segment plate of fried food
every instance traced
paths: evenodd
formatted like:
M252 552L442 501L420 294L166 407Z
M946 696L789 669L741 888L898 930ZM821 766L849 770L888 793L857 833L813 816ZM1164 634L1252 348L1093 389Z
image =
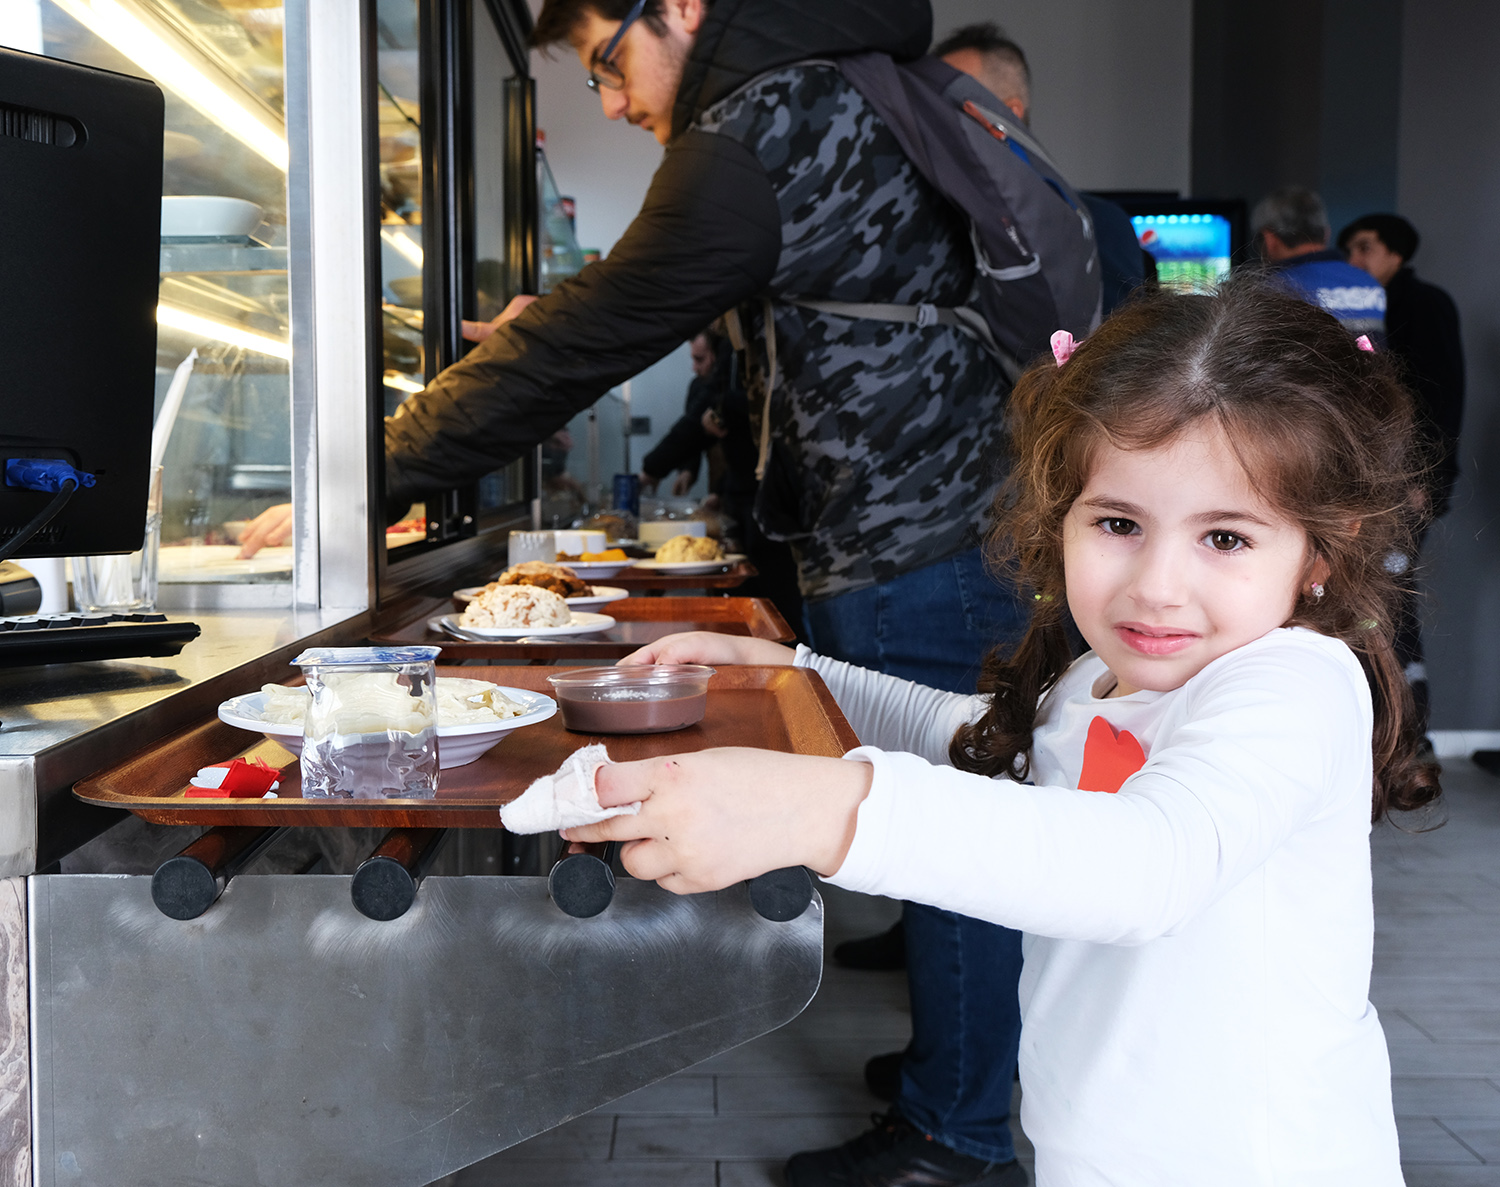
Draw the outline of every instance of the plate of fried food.
M636 561L636 567L645 570L677 575L696 575L719 571L745 559L742 554L724 552L722 545L718 540L706 536L680 535L667 540L657 549L655 560Z
M456 603L465 605L481 593L505 585L528 585L548 589L560 595L572 611L595 610L602 606L629 596L629 591L617 587L593 586L582 580L571 567L547 562L534 561L520 563L507 569L494 581L482 587L468 587L457 590L452 595Z

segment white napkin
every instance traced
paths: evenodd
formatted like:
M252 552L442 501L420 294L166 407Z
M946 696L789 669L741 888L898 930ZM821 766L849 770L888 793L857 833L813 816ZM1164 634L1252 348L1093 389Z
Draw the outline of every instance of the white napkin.
M534 781L521 796L499 809L504 828L516 834L534 834L594 823L622 814L639 814L641 802L609 808L600 807L597 796L596 778L598 770L611 761L603 744L593 744L579 749L567 758L557 772Z

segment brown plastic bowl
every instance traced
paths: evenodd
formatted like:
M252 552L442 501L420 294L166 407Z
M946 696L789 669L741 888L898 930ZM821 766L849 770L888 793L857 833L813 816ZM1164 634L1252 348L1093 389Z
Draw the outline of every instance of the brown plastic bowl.
M556 694L565 727L570 731L589 734L640 734L666 732L687 728L702 720L706 710L708 680L716 670L708 666L679 664L675 665L636 665L566 670L547 677Z

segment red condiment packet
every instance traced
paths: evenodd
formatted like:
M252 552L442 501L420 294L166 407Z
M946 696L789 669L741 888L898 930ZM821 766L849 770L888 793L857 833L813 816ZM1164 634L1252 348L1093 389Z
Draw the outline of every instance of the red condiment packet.
M249 761L239 757L225 762L200 769L192 784L185 790L185 798L261 798L278 784L281 772L261 759Z

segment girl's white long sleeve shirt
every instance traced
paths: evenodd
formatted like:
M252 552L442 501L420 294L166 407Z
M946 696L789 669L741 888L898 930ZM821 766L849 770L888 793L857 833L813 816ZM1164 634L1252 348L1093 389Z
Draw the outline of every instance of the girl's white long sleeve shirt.
M1372 708L1364 672L1345 644L1303 629L1279 629L1215 661L1177 690L1107 697L1114 679L1092 653L1075 662L1039 706L1029 784L958 771L948 764L948 746L958 725L978 719L986 704L798 651L798 661L821 674L864 745L847 756L874 769L851 849L832 882L846 888L934 905L1025 931L1020 1058L1024 1128L1036 1147L1038 1187L1387 1187L1401 1183L1385 1038L1368 995L1373 938L1370 856Z

